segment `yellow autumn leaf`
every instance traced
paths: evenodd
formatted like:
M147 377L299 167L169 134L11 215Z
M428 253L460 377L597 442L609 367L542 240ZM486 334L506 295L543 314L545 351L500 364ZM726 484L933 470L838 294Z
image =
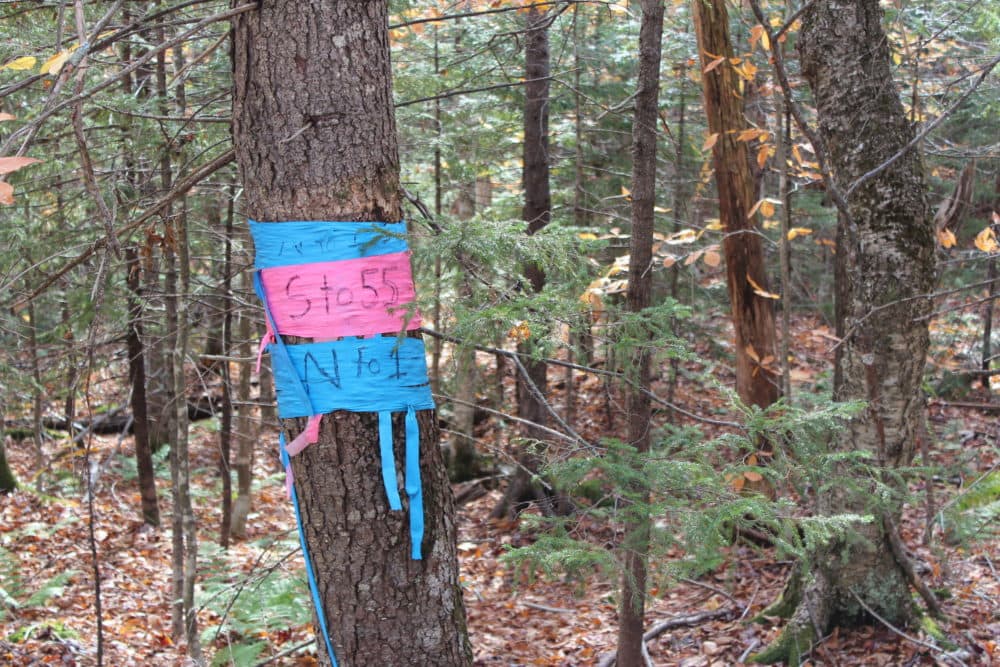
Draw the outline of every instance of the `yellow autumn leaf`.
M679 245L691 243L698 239L698 235L693 229L685 229L673 234L665 239L665 243L672 245Z
M767 291L751 278L751 276L747 273L746 278L753 289L754 293L762 297L772 299L780 299L780 295L775 294Z
M748 39L749 45L752 50L758 41L760 41L763 36L765 36L765 32L763 26L759 24L753 26L750 30L750 34Z
M706 151L712 149L716 143L719 137L719 133L712 133L706 137L706 139L702 147L702 151Z
M50 74L54 75L59 73L63 66L71 55L74 49L65 49L55 54L43 63L40 69L40 74Z
M37 59L33 56L22 56L0 67L0 69L7 69L17 71L29 70L33 68L37 62Z
M942 229L937 232L938 241L943 248L950 248L955 246L957 241L955 235L949 229Z
M761 204L760 211L763 216L767 218L773 217L775 210L774 203L769 200L764 200Z
M654 206L654 212L659 213L669 213L671 209L667 209L659 206Z
M631 195L631 191L627 188L625 186L621 186L621 195L625 197L626 199L630 199Z
M787 238L789 241L794 239L799 236L807 235L812 233L811 229L799 227L789 229L787 234Z
M705 229L711 231L719 231L723 229L723 226L720 219L716 218L711 219L707 219L706 222Z
M579 239L584 240L596 240L598 239L597 235L589 232L582 232L577 235Z
M997 240L996 236L992 227L987 226L975 237L975 244L977 248L986 253L994 253L1000 251L1000 245Z
M528 325L523 321L518 321L508 332L508 337L520 342L523 342L529 339L531 335L531 331Z

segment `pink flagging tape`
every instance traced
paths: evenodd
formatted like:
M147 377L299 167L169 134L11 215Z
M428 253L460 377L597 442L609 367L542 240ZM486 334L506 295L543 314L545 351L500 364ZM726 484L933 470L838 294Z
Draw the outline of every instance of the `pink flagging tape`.
M349 260L284 266L261 269L260 276L277 331L281 335L303 336L322 341L347 336L364 336L420 328L420 318L413 305L415 293L410 262L410 252L406 251Z
M314 415L308 418L306 429L295 438L287 445L286 450L289 456L295 456L311 444L317 443L319 436L319 431L322 415Z

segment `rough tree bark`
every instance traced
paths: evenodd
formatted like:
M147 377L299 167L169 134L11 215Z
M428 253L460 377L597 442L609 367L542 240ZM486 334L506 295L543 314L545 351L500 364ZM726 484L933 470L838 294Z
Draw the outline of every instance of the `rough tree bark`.
M763 247L752 217L748 215L754 204L754 179L750 169L747 142L738 140L738 133L748 128L738 87L738 75L728 61L733 55L729 32L729 21L725 0L695 0L693 4L695 25L702 69L706 70L719 56L727 59L702 75L704 105L710 132L719 135L712 149L713 167L718 191L720 218L725 233L723 244L732 317L735 335L736 391L745 404L766 407L779 398L779 386L774 371L758 362L770 356L774 360L776 344L774 315L772 301L755 293L751 280L766 291L767 279Z
M844 220L842 251L837 254L845 281L838 288L846 318L834 398L868 401L868 409L853 419L833 444L838 451L868 451L874 464L883 470L882 481L894 489L889 472L912 461L923 404L920 387L928 343L926 315L932 307L929 299L920 297L932 291L935 278L933 225L926 201L922 167L918 154L912 151L852 192L848 198L850 220ZM843 190L901 150L914 136L893 83L887 39L881 25L882 14L878 0L819 0L807 6L798 43L803 73L811 87L817 107L820 131L837 181ZM901 510L901 492L876 507L872 489L859 479L863 492L849 493L843 485L819 497L821 513L851 512L874 515L874 522L853 526L850 535L819 549L798 595L790 622L777 642L756 658L758 662L796 661L815 639L836 624L846 626L871 620L859 599L882 618L900 628L913 620L914 611L907 576L898 559L906 558L891 543Z
M526 17L525 47L525 91L522 187L524 191L523 219L527 224L527 234L534 235L551 221L551 200L549 170L549 86L550 63L548 28L550 17L536 6L531 6ZM539 501L547 514L551 512L551 499L545 489L533 479L542 464L535 450L546 437L543 431L527 424L521 431L526 442L518 453L518 466L503 497L492 512L492 516L516 515L524 502ZM524 357L523 363L527 378L520 371L516 377L517 414L521 419L544 426L549 418L544 402L547 391L547 363ZM528 262L522 268L529 282L525 288L537 294L545 287L545 270L536 263ZM518 352L530 352L526 343L519 343Z
M402 218L397 144L391 84L386 0L363 2L319 0L261 0L258 11L244 14L234 21L234 142L244 188L245 213L260 221L316 220L398 221ZM418 411L426 528L421 561L410 560L407 513L389 511L381 479L376 414L337 412L323 418L320 439L292 460L307 541L338 663L347 667L375 665L426 665L440 667L472 664L455 549L455 511L440 451L435 411ZM404 461L403 423L396 414L395 460ZM323 641L317 642L323 664L330 664Z
M635 100L635 114L633 124L632 200L629 280L626 298L627 311L637 314L651 305L652 279L652 247L653 243L659 82L664 8L663 0L642 0L643 17L640 30L638 88ZM643 653L644 616L650 527L649 517L632 513L634 519L627 526L623 544L624 570L620 608L617 659L617 667L643 667L646 663ZM640 456L650 451L650 433L651 405L648 392L651 373L651 345L641 343L631 353L631 364L636 374L636 385L627 395L628 442ZM631 491L638 496L648 496L649 489L644 485Z

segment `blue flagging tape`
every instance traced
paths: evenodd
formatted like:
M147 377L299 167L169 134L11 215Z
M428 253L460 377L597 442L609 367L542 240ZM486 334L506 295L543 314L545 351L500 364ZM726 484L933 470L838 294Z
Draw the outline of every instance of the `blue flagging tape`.
M255 268L259 269L290 265L345 260L406 251L408 247L406 239L406 223L368 222L297 221L293 222L259 222L248 220L255 247Z
M419 460L419 428L414 408L410 406L407 410L405 421L405 489L410 501L409 514L411 546L411 558L415 560L421 560L421 546L424 530L424 519L422 489Z
M402 509L396 478L393 450L392 415L391 411L379 411L379 420L380 453L383 482L390 508L397 511Z
M301 517L301 513L296 491L293 485L291 495L308 581L313 602L329 658L333 667L338 667L338 664L327 625L325 613L322 604L308 548ZM285 437L283 431L279 435L279 447L281 460L284 465L289 466L291 462L285 449Z

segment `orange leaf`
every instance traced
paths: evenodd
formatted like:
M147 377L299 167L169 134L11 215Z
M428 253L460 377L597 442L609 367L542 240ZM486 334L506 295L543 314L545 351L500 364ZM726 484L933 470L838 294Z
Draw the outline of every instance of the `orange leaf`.
M39 159L27 157L0 157L0 175L11 173L31 164L41 162Z
M10 205L14 203L13 188L9 183L4 182L0 182L0 204Z
M702 147L702 151L707 151L714 147L719 137L719 133L712 133L706 137L706 139Z
M756 128L753 128L745 130L739 132L737 138L738 141L751 141L757 138L760 134L760 130Z
M753 347L753 346L748 344L745 348L745 351L747 355L756 362L760 362L759 356Z
M706 73L710 72L716 68L720 65L725 61L725 57L716 57L710 64L704 68L703 72Z
M684 265L686 266L690 265L694 263L699 259L703 252L703 250L699 250L690 254L685 260Z
M9 113L3 112L5 113L0 113L0 121L4 121L15 120L15 116Z
M942 229L937 232L937 237L940 244L943 248L950 248L955 246L957 241L954 233L947 229Z
M703 259L704 263L709 266L714 268L719 266L721 262L721 257L719 253L715 250L707 250L704 254Z
M1000 251L1000 244L998 244L997 239L992 227L987 226L975 237L975 244L977 248L986 253L994 253Z
M750 274L746 274L746 279L753 289L754 293L765 298L776 299L780 299L780 295L775 294L767 291L751 278Z
M761 474L753 471L747 471L743 473L743 477L748 481L754 483L762 481L763 477Z

